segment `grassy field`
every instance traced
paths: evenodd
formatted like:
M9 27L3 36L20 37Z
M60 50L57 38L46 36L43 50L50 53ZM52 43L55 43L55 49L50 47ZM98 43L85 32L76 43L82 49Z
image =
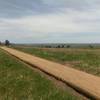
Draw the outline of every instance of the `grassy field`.
M71 91L63 90L62 89L55 86L52 81L49 80L44 76L39 73L36 72L29 68L25 65L20 62L15 58L12 57L5 53L1 50L0 51L0 100L81 100L81 99L72 94Z
M14 48L22 51L25 52L41 57L46 59L54 61L67 65L67 64L71 67L87 72L95 75L100 76L100 49L80 49L76 48L78 49L73 48L72 50L72 48L68 49L63 49L59 48L61 49L48 48L50 49L46 48L39 48L27 47L15 46L17 47L12 47Z

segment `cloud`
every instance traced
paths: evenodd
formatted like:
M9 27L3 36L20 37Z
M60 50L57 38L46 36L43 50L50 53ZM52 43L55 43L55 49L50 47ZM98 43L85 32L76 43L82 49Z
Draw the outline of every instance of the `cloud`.
M100 5L100 1L98 0L22 0L24 1L18 0L0 0L0 17L11 18L21 17L31 15L44 14L53 13L60 12L63 10L61 9L65 9L80 10L78 11L83 10L94 9L99 7Z
M11 30L20 30L21 32L23 31L37 33L66 33L64 32L69 33L69 32L71 33L76 32L74 33L81 32L100 32L100 27L99 29L100 23L100 11L96 10L84 12L70 10L68 11L64 10L66 11L64 13L60 13L43 15L27 16L29 17L26 16L22 18L12 19L2 19L2 23L0 23L0 26L4 27Z
M21 42L50 42L48 41L54 42L58 42L56 41L63 42L67 42L73 40L74 42L79 40L79 41L83 40L84 43L85 41L85 40L89 41L92 40L90 39L97 40L98 43L98 39L95 38L100 36L100 30L99 25L100 27L100 1L98 0L53 0L22 0L24 1L16 0L2 0L0 4L0 38L1 40L8 39L12 40L14 42L18 41ZM88 38L87 36L88 33ZM86 39L83 38L85 37Z

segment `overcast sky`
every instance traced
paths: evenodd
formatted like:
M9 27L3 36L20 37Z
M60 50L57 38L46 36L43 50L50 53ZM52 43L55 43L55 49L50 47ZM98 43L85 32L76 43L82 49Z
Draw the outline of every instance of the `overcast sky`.
M0 0L0 40L3 41L8 38L11 42L24 43L71 43L100 43L100 0Z

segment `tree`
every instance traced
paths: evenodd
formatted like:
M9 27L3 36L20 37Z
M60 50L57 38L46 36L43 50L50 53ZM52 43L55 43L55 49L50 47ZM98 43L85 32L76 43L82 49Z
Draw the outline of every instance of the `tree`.
M88 46L91 48L93 48L93 46L91 45Z
M62 45L62 48L66 47L64 46L66 45Z
M67 45L67 48L70 48L70 45Z
M11 45L10 44L9 40L5 40L5 45L7 46Z
M60 45L58 45L57 48L60 48Z
M0 40L0 46L2 44Z

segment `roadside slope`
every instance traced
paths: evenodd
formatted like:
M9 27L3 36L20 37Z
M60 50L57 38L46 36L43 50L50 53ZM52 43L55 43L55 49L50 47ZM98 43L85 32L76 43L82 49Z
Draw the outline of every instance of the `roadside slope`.
M59 79L60 79L70 85L74 88L77 89L77 90L82 92L91 97L96 99L100 99L100 78L86 73L81 71L76 70L72 68L67 67L63 65L56 63L46 60L45 60L41 58L30 55L19 51L14 49L3 47L1 47L1 48L9 53L14 56L15 56L21 60L23 60L25 62L30 64L31 65L35 66L40 69L47 73L56 77Z

